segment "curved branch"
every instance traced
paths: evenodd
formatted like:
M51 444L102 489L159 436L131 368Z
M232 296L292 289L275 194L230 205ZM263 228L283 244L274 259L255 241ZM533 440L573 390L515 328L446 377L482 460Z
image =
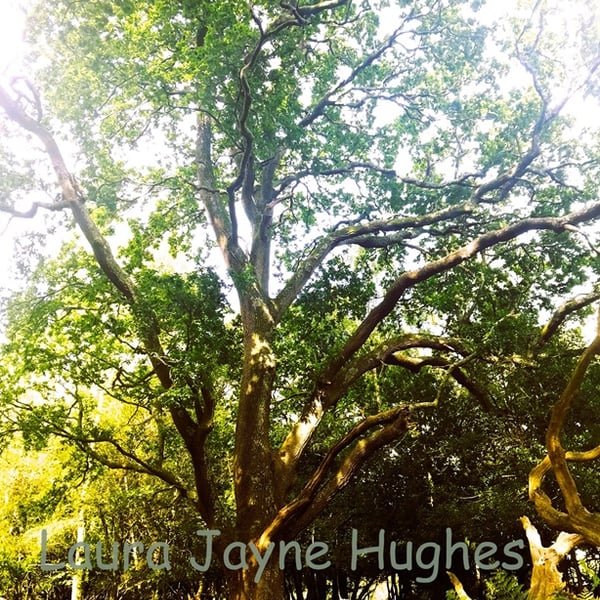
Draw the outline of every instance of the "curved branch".
M529 497L534 503L537 512L548 524L559 529L580 534L590 543L600 546L600 514L590 513L582 504L575 481L568 468L568 461L582 462L592 460L600 456L600 445L585 452L566 452L562 446L560 438L566 418L583 382L587 370L593 359L600 351L600 318L597 336L581 356L560 398L553 407L550 421L546 435L547 456L529 473ZM542 489L543 479L549 470L553 471L565 503L566 512L557 510L548 496Z
M267 545L271 540L282 538L283 534L290 535L301 530L314 520L333 496L343 489L349 482L353 476L374 452L397 438L408 429L409 406L403 405L388 411L367 417L351 429L344 437L331 447L305 486L294 500L282 508L261 535L260 543ZM336 458L353 443L354 445L333 474L328 477ZM366 438L361 437L376 427L381 427Z
M35 217L39 209L54 211L64 210L65 208L69 208L69 203L65 201L45 202L35 201L27 211L20 211L3 203L0 203L0 212L8 213L11 217L28 219Z
M309 126L316 120L324 115L325 109L333 103L332 97L342 90L358 77L363 71L367 69L374 63L388 50L392 47L403 31L405 23L404 21L395 31L390 34L380 47L362 60L358 65L354 67L350 74L344 79L331 88L315 105L307 116L302 119L299 123L300 127L305 128Z
M109 468L134 472L155 477L174 487L184 496L190 497L190 490L174 475L166 470L141 459L133 453L127 450L115 440L105 435L97 438L87 438L76 435L62 428L56 428L50 423L45 423L57 437L72 441L85 453L101 464ZM123 462L107 456L95 450L91 445L96 444L109 444L128 462Z
M19 104L17 100L13 99L4 87L0 84L0 105L5 111L8 117L26 130L34 134L42 143L51 161L64 197L65 202L72 202L83 197L80 189L76 182L69 172L58 146L54 138L46 128L36 119L29 116Z
M403 367L415 373L427 366L442 368L474 397L486 411L491 412L495 410L494 404L488 391L470 378L461 367L472 360L476 355L464 348L460 341L455 339L413 334L408 334L395 339L385 342L371 352L352 361L341 372L339 378L343 381L343 385L335 383L331 387L346 390L366 372L377 368L383 365L391 365ZM400 352L412 348L425 348L454 353L463 357L459 362L453 362L441 356L414 357ZM331 399L333 404L341 394L337 394L335 399Z
M592 360L600 351L600 329L597 336L584 352L575 368L567 385L560 398L553 408L546 435L546 447L553 470L565 501L568 514L576 514L583 509L575 482L568 469L564 450L560 441L560 437L566 418L582 384L586 372Z
M472 600L470 596L466 592L463 585L459 579L451 572L447 570L447 574L452 584L454 590L459 600Z
M396 232L404 230L421 228L452 219L458 218L473 213L474 207L470 201L462 205L445 208L422 216L403 217L383 220L375 220L365 224L352 225L339 229L335 229L318 240L314 247L307 257L302 261L281 291L275 301L280 317L294 301L314 272L334 248L355 238L362 238L367 235L388 232Z
M384 342L367 354L358 358L345 369L326 391L317 388L312 396L305 405L299 418L294 424L279 449L278 454L285 471L281 479L281 484L284 489L294 468L326 411L332 407L354 382L367 372L384 364L386 360L392 361L394 353L411 348L434 348L447 351L465 352L457 341L449 338L437 338L433 336L406 334ZM409 368L405 362L402 366ZM438 364L434 366L443 366Z
M61 207L66 206L71 209L75 220L90 244L98 263L106 275L116 288L125 296L130 304L134 304L136 300L136 293L132 282L117 262L107 242L93 221L84 205L85 197L74 176L70 173L60 150L53 136L43 124L27 115L15 100L10 95L0 84L0 104L10 118L22 127L36 136L42 143L50 160L58 180L62 195Z
M537 350L541 349L550 339L558 329L571 314L579 310L588 306L600 298L600 286L595 291L580 297L571 299L562 304L552 315L548 322L543 327L535 346Z
M377 355L368 355L363 366L360 358L352 360L363 346L379 323L392 312L405 291L419 283L451 269L474 256L485 249L511 240L528 231L545 230L560 232L567 230L569 225L600 217L600 201L583 210L573 212L561 217L534 218L524 219L498 230L485 233L461 248L416 270L403 273L390 287L381 302L374 307L348 340L343 348L322 371L315 390L305 405L301 415L290 431L279 450L279 457L286 471L292 470L326 411L347 391L349 384L359 376L361 369L374 368ZM470 381L462 371L455 365L451 375L477 397L488 410L493 411L493 403L486 391ZM404 343L413 344L409 337L404 341L401 337L397 342L400 346Z
M254 137L248 126L248 121L253 100L250 86L248 80L248 75L254 67L266 42L277 36L281 31L293 27L303 26L308 18L323 12L332 10L348 3L349 0L332 0L305 7L292 6L282 2L281 6L287 9L293 14L293 18L283 17L270 24L265 31L259 19L252 11L251 16L259 30L260 36L254 47L246 56L238 74L241 105L237 121L243 142L239 171L236 178L229 186L227 190L229 198L229 213L231 224L231 241L237 245L237 219L235 209L235 193L241 189L242 201L247 217L254 228L259 217L256 203L253 197L255 179L254 158Z
M446 338L437 336L420 334L406 334L383 342L367 354L358 357L349 364L345 370L353 375L352 382L366 372L384 364L401 364L401 357L397 354L401 351L414 348L425 348L455 353L465 356L470 353L462 344L460 340L452 338Z

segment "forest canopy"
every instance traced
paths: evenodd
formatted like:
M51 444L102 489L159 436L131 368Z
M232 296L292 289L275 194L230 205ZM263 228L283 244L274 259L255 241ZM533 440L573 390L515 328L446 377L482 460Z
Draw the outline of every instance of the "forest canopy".
M0 376L0 438L10 469L0 472L6 484L0 592L11 598L25 593L59 599L74 584L90 598L176 598L195 593L237 599L356 597L387 578L390 597L437 598L451 585L443 571L456 568L473 594L487 594L481 572L503 567L487 584L509 586L506 570L525 580L530 562L519 517L528 516L550 540L563 531L570 547L587 547L585 567L572 559L565 578L575 592L598 584L590 574L600 537L597 476L598 340L591 315L599 298L600 141L598 115L600 91L600 7L582 0L518 2L504 14L489 2L453 0L315 0L283 2L234 0L58 0L32 2L27 23L27 56L0 76L0 206L5 236L27 223L6 263L14 282L3 292ZM402 549L457 546L456 557L433 574L424 549L406 569L368 559L351 569L353 543L374 547L381 530ZM39 571L39 539L44 529L48 561L64 564L71 543L103 543L105 563L115 542L119 560L135 555L134 568ZM201 557L210 540L217 558L205 574L190 569L189 555ZM288 558L261 559L289 544ZM180 548L182 555L167 562L167 547ZM302 565L294 557L295 542L302 546ZM319 555L319 539L332 551ZM129 545L144 538L144 550Z

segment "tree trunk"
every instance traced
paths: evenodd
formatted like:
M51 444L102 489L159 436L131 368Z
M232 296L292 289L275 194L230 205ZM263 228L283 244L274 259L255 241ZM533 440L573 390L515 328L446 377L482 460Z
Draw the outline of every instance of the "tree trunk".
M532 572L528 600L551 600L556 594L564 589L565 585L562 579L562 575L558 569L558 564L573 548L584 540L581 535L561 532L554 543L547 548L542 545L540 536L537 530L531 523L527 517L522 517L521 519L529 544L533 567Z
M277 559L274 556L265 567L258 582L254 582L256 569L251 567L247 569L235 571L226 571L228 595L228 600L285 600L284 573L279 567Z
M74 570L72 577L71 596L71 600L83 600L83 595L82 585L83 581L83 570ZM82 509L79 518L80 524L77 529L77 543L81 543L84 542L85 536L85 527L84 514ZM77 565L82 563L82 555L83 553L81 547L79 547L76 556Z
M559 562L574 548L585 540L581 535L561 532L554 543L548 547L543 546L538 531L524 515L521 519L528 541L533 565L527 600L553 600L559 592L564 591L565 585L562 579L562 575L558 569ZM447 572L459 600L471 600L470 596L466 593L461 583L453 573Z

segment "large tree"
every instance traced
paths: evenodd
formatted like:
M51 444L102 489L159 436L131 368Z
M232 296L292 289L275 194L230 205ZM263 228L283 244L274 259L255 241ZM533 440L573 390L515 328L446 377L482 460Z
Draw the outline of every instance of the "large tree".
M16 76L0 86L3 121L0 208L11 217L36 218L47 211L45 238L61 242L52 259L33 261L35 240L20 253L20 267L28 273L29 287L10 303L2 382L5 431L21 430L32 444L51 434L64 438L95 462L155 476L191 500L206 527L223 532L214 540L218 555L231 540L254 544L263 554L271 542L290 541L314 521L374 453L399 440L425 405L431 409L463 388L484 411L501 416L509 409L492 367L536 362L564 321L600 297L594 285L594 223L600 217L598 132L593 124L574 120L572 106L595 106L598 90L598 19L591 7L575 1L564 24L558 3L537 2L488 27L476 12L480 4L446 0L406 2L331 0L275 3L270 1L60 0L38 3L30 21L31 77ZM257 578L257 563L249 551L247 570L224 569L231 598L282 598L283 576L275 558ZM438 383L435 395L423 383L423 373Z

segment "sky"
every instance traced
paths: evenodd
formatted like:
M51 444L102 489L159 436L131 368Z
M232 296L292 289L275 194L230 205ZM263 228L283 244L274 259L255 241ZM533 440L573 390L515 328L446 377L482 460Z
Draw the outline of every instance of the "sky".
M22 38L24 22L24 12L18 8L20 3L18 0L0 0L0 73L2 73L8 65L16 59L22 46Z

